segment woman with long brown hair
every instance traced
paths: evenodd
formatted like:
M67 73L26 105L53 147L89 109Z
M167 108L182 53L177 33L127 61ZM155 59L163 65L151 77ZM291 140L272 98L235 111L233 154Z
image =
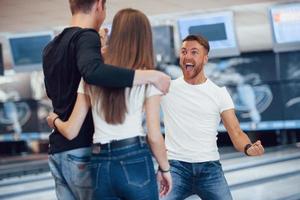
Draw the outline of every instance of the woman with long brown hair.
M98 199L151 200L155 200L159 198L150 148L159 166L160 195L163 196L170 192L172 183L171 179L164 141L160 129L160 122L159 117L161 92L152 85L133 86L132 88L122 88L116 89L92 86L81 81L78 91L78 95L76 103L69 120L64 122L60 120L56 114L52 113L48 118L48 123L59 130L65 137L71 140L76 137L88 111L91 105L95 129L93 139L93 153L91 161L91 169L95 191L94 194L94 199ZM148 66L154 66L154 62L151 27L148 18L141 12L134 9L123 9L118 12L114 18L110 37L104 58L105 63L132 69L149 69ZM144 133L142 126L142 116L145 109L148 134Z

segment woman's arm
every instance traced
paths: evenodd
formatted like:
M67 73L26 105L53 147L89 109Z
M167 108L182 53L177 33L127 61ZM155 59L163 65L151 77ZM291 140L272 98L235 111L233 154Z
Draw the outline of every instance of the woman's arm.
M90 107L90 101L89 96L81 93L78 93L75 105L71 114L71 115L67 121L63 121L57 117L60 117L54 113L52 113L47 117L47 121L50 127L55 128L57 128L60 133L69 140L71 140L75 138L78 134L85 119Z
M167 157L166 148L163 137L160 130L160 98L162 97L155 95L157 96L152 96L146 99L145 107L146 109L146 118L148 133L148 142L150 146L152 152L159 165L161 172L159 172L161 185L160 190L161 197L162 196L166 195L171 191L172 185L172 181L170 173L170 166Z

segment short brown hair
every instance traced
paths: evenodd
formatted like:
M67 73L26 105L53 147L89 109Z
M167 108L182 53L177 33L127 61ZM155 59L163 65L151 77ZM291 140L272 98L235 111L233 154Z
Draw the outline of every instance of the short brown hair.
M207 50L207 54L210 50L210 46L209 43L207 39L200 35L189 35L185 38L184 38L182 42L189 41L196 41Z
M72 15L73 15L79 12L88 13L92 10L91 9L95 2L100 1L98 0L69 0L70 7ZM106 2L106 1L107 0L102 0L102 4L103 10Z

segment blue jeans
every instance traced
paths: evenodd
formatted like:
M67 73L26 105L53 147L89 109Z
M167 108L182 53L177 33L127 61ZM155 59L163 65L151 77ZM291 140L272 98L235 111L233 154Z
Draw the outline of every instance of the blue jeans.
M162 200L183 200L188 197L195 194L199 196L203 200L232 200L232 197L220 163L219 161L211 161L199 163L190 163L174 160L170 160L171 169L171 173L173 181L173 188L170 194Z
M91 156L91 147L87 148L81 148L63 152L49 155L49 162L50 170L54 178L55 182L56 195L58 200L87 200L92 199L93 189L92 185L91 172L91 164L90 160Z
M93 183L95 188L93 199L110 200L159 200L158 190L154 168L150 151L147 144L143 141L141 141L123 147L108 149L101 149L100 154L92 154L92 160L93 166L92 171Z

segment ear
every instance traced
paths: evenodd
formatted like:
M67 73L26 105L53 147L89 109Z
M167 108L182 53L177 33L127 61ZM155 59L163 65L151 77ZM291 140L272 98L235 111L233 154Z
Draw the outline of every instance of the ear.
M103 11L104 9L102 6L102 2L104 1L100 0L95 2L97 2L97 8L99 11Z
M204 60L204 64L207 64L208 60L208 55L209 54L205 55Z

